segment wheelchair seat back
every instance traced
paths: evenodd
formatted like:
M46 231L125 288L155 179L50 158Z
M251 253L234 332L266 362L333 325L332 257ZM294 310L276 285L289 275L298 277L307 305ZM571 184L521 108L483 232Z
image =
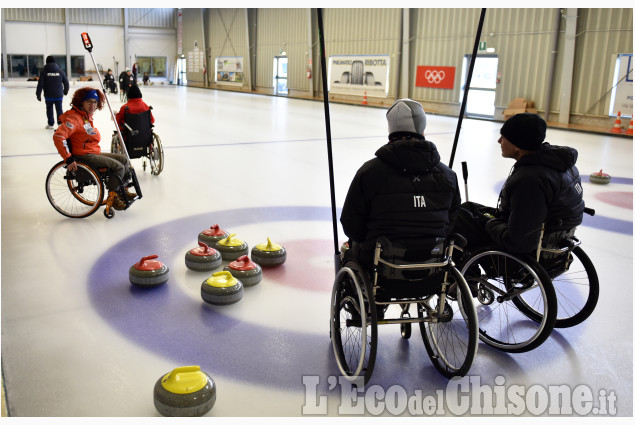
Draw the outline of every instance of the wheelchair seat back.
M152 143L152 131L151 114L150 110L135 114L129 113L128 107L126 107L124 115L125 125L122 134L123 135L126 148L131 159L140 158L149 154L148 148Z
M550 231L545 229L538 254L538 262L547 272L552 279L563 272L567 269L572 258L570 254L571 248L580 243L575 237L576 227L570 229Z
M445 271L442 266L447 264L448 260L445 256L445 238L435 238L418 244L414 247L407 247L398 243L394 244L385 238L379 238L376 243L374 265L376 276L376 296L378 301L387 301L391 299L416 298L432 295L440 292L445 276Z

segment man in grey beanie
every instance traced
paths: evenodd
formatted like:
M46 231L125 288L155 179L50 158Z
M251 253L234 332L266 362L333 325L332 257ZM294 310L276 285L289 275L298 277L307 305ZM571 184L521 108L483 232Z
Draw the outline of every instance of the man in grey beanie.
M564 146L555 146L545 142L547 124L539 115L528 113L521 113L511 117L501 126L499 142L503 158L513 158L516 162L500 193L497 207L493 208L472 202L466 202L461 207L455 230L468 240L467 248L472 251L493 243L505 252L517 254L531 253L537 249L543 223L551 230L571 229L581 223L584 210L583 193L579 173L575 165L578 153L575 149Z
M421 104L410 99L398 99L386 113L389 130L389 141L375 152L376 157L366 162L357 172L351 183L342 211L340 221L350 242L360 244L362 263L373 251L377 237L384 236L406 248L424 251L428 254L438 238L445 238L452 230L461 201L456 173L440 162L440 157L435 145L425 138L426 116Z

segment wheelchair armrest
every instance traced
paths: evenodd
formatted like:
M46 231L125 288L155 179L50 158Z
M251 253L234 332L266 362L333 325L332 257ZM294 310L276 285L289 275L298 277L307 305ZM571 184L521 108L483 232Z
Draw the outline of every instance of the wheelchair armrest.
M591 208L585 207L584 209L584 213L589 214L587 215L594 216L595 214L595 210Z

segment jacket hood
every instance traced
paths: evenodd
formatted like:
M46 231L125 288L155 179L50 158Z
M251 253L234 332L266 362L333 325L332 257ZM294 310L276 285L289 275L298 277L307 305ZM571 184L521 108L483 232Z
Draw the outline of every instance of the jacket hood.
M45 63L44 70L46 70L48 72L54 71L58 71L59 73L60 69L59 67L55 62L51 62L46 64Z
M428 171L440 162L440 156L434 144L422 138L405 138L388 143L377 150L376 155L378 158L395 168L400 169L407 173L418 173Z
M577 150L571 147L551 145L548 143L543 143L541 149L535 153L524 156L517 163L515 167L527 165L540 165L560 171L565 171L574 166L577 160L578 154Z

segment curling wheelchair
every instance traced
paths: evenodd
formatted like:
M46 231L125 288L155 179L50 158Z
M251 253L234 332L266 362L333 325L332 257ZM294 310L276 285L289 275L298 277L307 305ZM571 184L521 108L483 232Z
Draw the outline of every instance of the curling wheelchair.
M438 239L425 249L407 250L383 237L377 240L373 251L372 267L362 265L369 263L360 245L353 243L346 250L348 243L342 248L341 267L337 273L332 289L330 334L335 358L341 374L351 381L363 380L364 385L368 382L373 372L377 349L377 325L399 324L402 338L407 339L411 336L411 325L418 322L426 350L433 364L444 377L464 376L469 370L476 355L478 342L478 326L476 313L469 287L452 260L453 249L458 245L465 245L465 239L457 234L445 239ZM411 317L409 310L412 305L416 306L417 317ZM394 313L389 306L399 306L402 312Z
M96 212L101 206L105 206L104 214L107 219L114 217L115 211L112 205L114 197L105 190L110 179L116 179L118 183L117 193L125 204L125 211L137 199L142 197L141 191L134 168L130 166L129 175L126 181L122 181L118 176L114 174L107 168L97 168L76 159L77 171L68 171L66 161L60 161L52 167L47 176L45 186L47 197L52 206L62 215L73 218L85 218ZM135 199L128 199L124 190L133 186L137 195Z
M599 297L599 279L592 262L580 246L581 242L575 235L575 228L563 229L557 224L543 226L539 243L535 254L522 255L505 253L496 246L489 246L472 253L464 252L465 260L460 260L462 272L477 300L476 307L478 318L480 339L489 345L507 352L526 352L538 347L549 337L553 328L562 328L574 326L586 320L594 310ZM585 207L585 214L594 215L595 211Z
M153 125L151 119L151 106L150 110L134 114L129 112L127 105L125 109L124 127L122 131L122 135L130 159L143 158L143 169L145 172L146 166L146 157L150 166L151 175L158 175L163 171L164 157L163 150L160 138L153 130ZM123 153L120 145L118 135L114 130L111 143L111 153Z

